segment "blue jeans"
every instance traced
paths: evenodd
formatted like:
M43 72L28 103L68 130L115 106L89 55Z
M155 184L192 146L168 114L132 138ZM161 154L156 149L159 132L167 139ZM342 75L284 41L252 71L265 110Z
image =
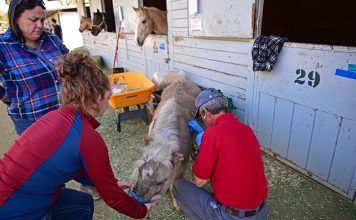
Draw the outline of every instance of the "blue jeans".
M216 200L213 194L209 192L202 188L198 187L194 184L182 179L180 179L175 182L172 190L175 198L179 206L189 219L200 220L216 219L227 220L236 220L240 219L253 220L261 220L266 219L268 212L268 208L266 204L256 215L249 217L244 217L242 218L237 216L231 215L225 211L225 207Z
M10 116L10 117L12 120L14 124L16 132L19 136L31 125L36 121L21 118L14 116Z
M94 204L92 196L90 194L67 188L63 188L61 191L57 200L54 204L49 210L48 214L42 220L64 220L62 219L69 220L73 219L80 220L90 220L93 218L94 208Z

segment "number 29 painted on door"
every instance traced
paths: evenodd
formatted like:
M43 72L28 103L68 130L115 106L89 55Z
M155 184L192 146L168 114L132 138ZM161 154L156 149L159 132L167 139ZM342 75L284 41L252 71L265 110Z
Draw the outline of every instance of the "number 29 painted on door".
M314 88L319 85L320 81L320 75L318 72L314 71L310 71L307 76L307 80L306 77L306 71L302 69L298 69L297 68L296 73L298 76L294 82L299 84L302 85L303 85L306 81L308 85Z

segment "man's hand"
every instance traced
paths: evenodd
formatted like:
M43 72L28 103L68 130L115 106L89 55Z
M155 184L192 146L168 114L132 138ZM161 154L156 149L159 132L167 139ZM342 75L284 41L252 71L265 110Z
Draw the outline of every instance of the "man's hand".
M204 130L200 124L195 120L190 120L189 122L188 120L188 125L189 129L191 132L196 131L194 132L201 133L203 130L204 132Z
M208 180L201 179L194 175L194 182L197 187L201 187L205 185L209 180L207 179Z

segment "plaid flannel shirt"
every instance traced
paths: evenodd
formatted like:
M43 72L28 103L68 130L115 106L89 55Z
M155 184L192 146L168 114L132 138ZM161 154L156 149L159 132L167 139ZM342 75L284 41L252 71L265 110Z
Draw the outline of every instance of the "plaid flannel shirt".
M282 48L284 43L288 41L288 39L284 37L279 37L271 35L272 36L260 36L256 39L252 48L253 70L254 71L272 71L273 67L273 66L277 61L277 57L280 52Z
M35 52L27 48L25 44L15 38L11 29L9 29L2 35L0 35L0 81L4 82L2 87L0 84L0 99L3 99L6 94L8 103L9 101L8 111L9 115L30 120L36 120L48 112L59 107L59 94L61 81L54 68L54 65L58 59L69 52L63 43L53 34L45 31L39 39L39 46L42 56L37 55Z

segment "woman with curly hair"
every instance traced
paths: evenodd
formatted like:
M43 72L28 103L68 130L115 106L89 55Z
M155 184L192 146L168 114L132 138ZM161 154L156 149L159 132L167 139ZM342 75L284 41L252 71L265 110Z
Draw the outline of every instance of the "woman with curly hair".
M94 185L106 204L119 212L134 218L143 218L152 207L152 203L142 205L122 190L131 185L127 182L121 182L116 179L110 165L108 150L100 134L94 130L100 125L94 118L102 115L108 107L108 100L112 94L108 79L88 56L78 53L70 53L59 60L56 66L57 71L63 82L61 89L61 99L62 105L60 109L49 112L38 120L23 133L6 152L0 162L0 218L11 219L92 219L93 213L93 198L87 193L63 187L65 183L73 179L79 182Z

